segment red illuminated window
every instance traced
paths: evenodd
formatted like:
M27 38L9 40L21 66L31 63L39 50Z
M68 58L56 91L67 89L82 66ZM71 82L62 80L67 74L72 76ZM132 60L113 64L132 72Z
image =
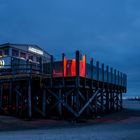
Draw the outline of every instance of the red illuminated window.
M66 58L64 58L64 63L63 61L64 67L64 76L76 76L76 60L74 59L70 60L66 60ZM83 77L87 76L86 75L86 56L84 55L82 59L82 60L79 61L79 75Z

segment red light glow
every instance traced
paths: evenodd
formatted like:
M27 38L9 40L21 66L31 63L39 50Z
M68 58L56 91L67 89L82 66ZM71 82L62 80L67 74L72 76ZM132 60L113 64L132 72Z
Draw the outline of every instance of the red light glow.
M64 77L71 76L76 76L76 60L74 59L70 60L66 60L66 58L64 58L64 63L63 61L64 67ZM81 77L85 77L86 75L86 55L84 55L82 59L81 61L80 59L79 65L79 69L80 73L79 73Z

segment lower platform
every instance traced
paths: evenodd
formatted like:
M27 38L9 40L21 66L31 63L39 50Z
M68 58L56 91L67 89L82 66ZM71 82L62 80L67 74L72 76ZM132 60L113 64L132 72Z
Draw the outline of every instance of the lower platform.
M55 118L70 119L87 118L91 118L108 113L112 112L121 111L122 109L122 94L126 92L126 87L119 86L115 84L111 84L81 77L68 77L50 78L43 76L34 76L28 75L30 76L2 79L1 78L0 85L0 113L2 114L15 115L22 118L29 118L29 119L37 117L38 118Z

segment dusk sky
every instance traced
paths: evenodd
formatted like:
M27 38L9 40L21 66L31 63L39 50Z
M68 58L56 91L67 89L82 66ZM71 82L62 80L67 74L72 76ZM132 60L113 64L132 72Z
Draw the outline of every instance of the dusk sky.
M57 58L61 57L61 53L64 52L70 56L78 49L87 54L88 56L93 58L120 70L128 74L128 96L140 95L140 0L0 0L0 43L4 43L8 42L13 43L36 44L45 49L51 54L52 54Z

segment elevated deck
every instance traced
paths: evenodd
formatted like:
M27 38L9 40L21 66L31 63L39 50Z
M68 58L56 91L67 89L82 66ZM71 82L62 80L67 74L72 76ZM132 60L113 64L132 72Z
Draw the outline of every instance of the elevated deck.
M67 60L65 55L63 53L61 61L53 61L53 57L51 56L48 61L36 63L30 62L30 61L12 57L0 59L1 63L0 76L0 111L2 115L4 113L9 114L16 115L20 117L26 117L30 118L35 117L49 117L70 118L70 119L82 117L95 117L99 114L102 115L109 112L120 111L122 108L122 93L126 93L127 89L127 75L117 70L96 62L96 65L93 65L93 60L92 58L89 65L86 60L86 54L81 59L79 51L77 50L75 59Z
M45 85L46 85L47 94L49 94L51 99L49 105L49 109L47 112L47 114L59 115L61 117L67 117L69 116L78 118L84 116L88 117L95 116L99 114L101 115L105 113L111 112L118 111L122 109L122 93L126 93L127 89L127 75L123 73L116 70L117 69L114 70L108 66L105 67L103 63L100 67L99 61L95 64L97 65L93 65L93 59L91 59L90 64L86 64L86 55L85 57L84 55L82 60L80 60L79 50L78 52L77 50L75 59L71 60L66 60L66 58L64 54L62 56L62 61L55 62L54 65L53 73L52 77L48 79Z

